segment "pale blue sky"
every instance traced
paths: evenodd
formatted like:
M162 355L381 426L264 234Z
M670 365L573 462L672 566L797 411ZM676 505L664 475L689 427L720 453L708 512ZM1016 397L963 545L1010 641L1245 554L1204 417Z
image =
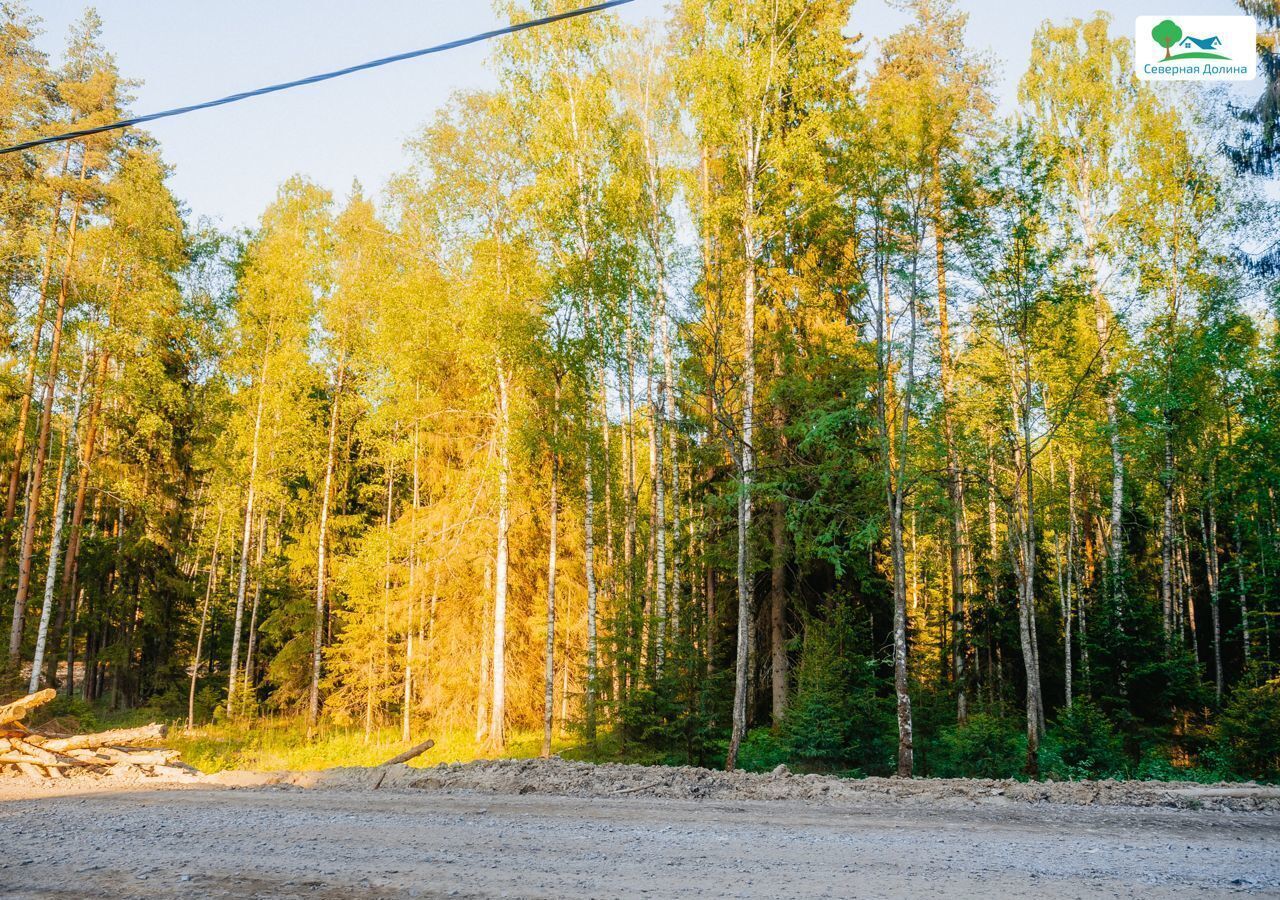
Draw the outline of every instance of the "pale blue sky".
M403 164L402 144L455 89L492 85L483 44L149 125L175 171L170 185L196 216L209 216L227 228L252 224L285 178L299 172L344 195L355 177L374 192ZM484 31L499 23L487 0L216 0L100 0L95 4L104 21L104 41L126 76L142 80L133 111L143 113L218 97ZM1026 61L1033 29L1046 17L1087 16L1100 7L1113 13L1115 34L1131 35L1135 15L1239 13L1231 0L1159 3L1124 0L1062 0L1054 3L960 0L959 6L970 14L969 33L972 45L993 51L1001 68L1001 93L1007 104ZM45 23L39 46L59 60L67 28L86 6L76 0L27 0ZM863 0L854 6L850 28L872 40L893 30L907 17L884 0ZM629 23L663 16L666 0L637 0L619 13Z

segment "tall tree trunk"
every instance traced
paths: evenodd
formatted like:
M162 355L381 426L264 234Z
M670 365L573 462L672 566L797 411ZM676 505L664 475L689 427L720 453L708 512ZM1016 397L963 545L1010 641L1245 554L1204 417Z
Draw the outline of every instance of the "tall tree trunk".
M1044 731L1044 717L1040 683L1040 673L1036 635L1035 582L1036 549L1033 450L1031 427L1032 381L1025 346L1021 361L1021 372L1014 373L1011 381L1012 407L1014 411L1014 463L1015 469L1010 544L1018 580L1019 630L1026 682L1026 727L1027 743L1026 772L1031 777L1039 777L1038 754L1040 739Z
M1069 710L1073 704L1073 643L1072 636L1073 612L1075 605L1076 567L1076 547L1078 539L1076 511L1076 459L1071 455L1068 459L1068 526L1066 560L1066 585L1064 619L1064 677L1065 705Z
M332 401L327 445L325 473L318 531L317 572L315 599L311 675L308 702L308 739L313 738L319 719L319 689L322 670L327 602L327 534L330 506L332 501L338 421L344 383L346 358L344 351L339 357L334 395Z
M244 610L246 598L257 475L260 451L260 433L267 386L267 374L271 338L269 332L265 339L259 378L259 388L255 415L242 537L231 652L229 667L227 708L228 717L234 717L240 644Z
M966 636L964 628L965 582L963 567L965 544L963 477L955 435L953 386L954 374L949 327L949 301L947 284L946 229L944 217L941 163L936 151L932 160L933 170L930 213L934 237L934 248L937 285L939 359L940 366L939 379L946 460L950 534L948 543L950 570L952 637L952 673L956 690L956 715L958 724L965 724L968 714L968 698L965 672Z
M654 675L661 679L665 657L665 644L667 617L666 584L666 545L664 447L662 431L665 413L665 378L656 364L657 353L651 343L650 354L651 386L657 389L651 394L650 413L650 432L651 528L653 552ZM658 339L655 332L654 343Z
M772 716L775 727L780 724L786 712L788 693L788 662L785 629L786 603L785 578L785 555L786 537L784 507L781 500L774 500L771 505L772 531L770 598Z
M260 516L255 566L255 587L250 617L244 668L244 693L251 698L256 685L254 673L254 665L260 604L263 592L264 571L263 566L267 527L267 518L264 511Z
M403 694L401 718L401 740L407 743L411 738L411 718L413 681L414 631L413 617L417 601L416 575L418 562L417 551L418 540L417 523L417 512L420 500L420 425L416 416L420 395L420 385L415 380L415 415L412 450L412 503L410 509L410 527L408 593L406 608L405 652L403 670Z
M497 360L497 377L499 401L499 500L495 573L492 665L492 696L488 742L491 749L500 753L505 747L505 640L509 550L508 546L509 488L510 459L509 454L510 429L509 414L510 403L508 378L503 361Z
M63 324L69 292L82 201L78 198L74 203L68 229L67 248L59 290L38 431L36 450L29 481L19 556L19 569L8 651L7 665L10 670L17 669L21 648L27 602L31 579L35 535L39 512L44 470L48 454L52 410L58 375L58 368L63 332ZM79 181L83 184L87 171L87 157L82 161Z
M664 419L670 457L670 489L667 494L671 505L671 537L667 551L671 579L670 598L673 638L679 638L681 634L682 584L680 556L677 547L681 530L680 492L680 469L678 455L677 429L673 424L673 411L676 405L671 341L667 335L671 327L669 319L664 306L663 347L666 388L664 395Z
M635 686L639 664L642 633L641 615L637 601L635 564L637 531L637 470L635 449L634 348L632 299L628 298L625 340L627 384L626 389L626 428L624 445L626 472L626 485L623 559L626 581L626 604L625 627L631 631L626 645L629 651L624 670L623 687Z
M5 524L14 518L22 463L26 447L28 419L33 401L40 346L48 297L48 290L66 190L59 189L55 198L48 242L42 266L31 340L14 441L13 459L9 473L4 515ZM65 179L68 168L72 142L65 144L61 165L61 179ZM0 545L0 575L4 570L7 559L8 543L7 538ZM80 177L81 182L85 177L85 167L82 162Z
M187 717L187 730L194 728L194 713L196 689L211 599L216 588L218 567L218 553L220 542L223 518L223 514L220 509L212 552L196 645L194 651L191 665ZM86 672L85 700L90 699L89 668ZM86 662L87 666L89 662L88 656Z
M490 722L488 710L488 704L490 693L488 689L491 675L490 650L492 643L486 638L492 626L489 620L489 598L492 585L492 562L486 557L483 580L483 590L485 613L480 642L481 655L477 686L475 741L478 747L486 740Z
M589 445L586 450L584 469L584 559L587 600L587 679L585 703L585 730L587 742L594 748L596 740L597 654L597 589L594 567L594 509L593 464Z
M656 56L655 46L650 42L646 59L640 128L645 162L645 190L648 207L647 226L644 231L654 262L654 327L650 346L651 400L650 440L652 499L651 525L654 554L654 584L655 676L661 678L665 660L668 617L666 573L668 545L663 433L668 419L667 399L672 373L672 366L669 336L669 306L666 291L666 268L660 159L651 113L653 98L653 79ZM663 364L660 369L656 364L660 352Z
M37 639L28 687L29 693L35 693L39 687L54 600L63 525L67 503L70 473L75 468L78 449L78 426L84 391L89 369L87 354L82 359L81 370L74 399L71 420L67 433L60 468L51 532L42 610L38 626Z
M787 707L789 666L786 642L786 610L787 604L785 567L787 552L784 502L776 498L771 505L770 614L771 682L771 704L772 720L775 728L781 723ZM787 445L785 412L780 401L775 400L771 408L772 425L775 433L780 455L785 453ZM773 357L773 374L776 380L782 378L783 370L780 347L775 346ZM780 333L777 337L778 344L783 339Z
M558 424L561 386L561 377L558 371L554 376L554 393L552 413L551 478L550 491L546 626L543 728L544 728L541 757L550 758L553 732L555 667L554 652L556 610L556 584L558 540L559 500L558 494L559 478Z
M1217 528L1215 504L1212 493L1214 489L1211 485L1207 503L1207 510L1203 513L1201 522L1204 545L1205 565L1210 597L1215 673L1215 697L1220 706L1224 688L1220 618L1220 586L1217 541Z
M1238 594L1241 622L1242 656L1244 667L1248 668L1251 661L1251 646L1248 600L1244 568L1244 552L1238 513L1233 521L1234 555L1233 561L1237 576Z
M744 256L742 335L743 339L743 367L742 382L743 400L740 457L741 482L738 499L737 573L738 613L735 680L731 735L725 769L732 771L736 766L738 751L746 730L751 620L754 608L749 553L750 528L752 512L752 487L754 472L755 310L757 283L756 269L759 253L755 228L756 203L755 196L759 136L749 134L742 225Z
M899 738L897 775L909 779L913 774L913 720L909 689L907 616L906 603L906 566L904 542L904 521L907 461L915 379L915 358L918 322L915 289L914 272L908 298L909 330L905 380L902 399L896 459L891 462L894 472L890 482L890 518L894 579L894 681ZM888 312L886 285L885 311Z
M93 399L89 409L84 448L77 478L75 501L72 513L60 589L61 598L54 634L61 634L68 608L73 607L76 595L79 547L89 481L96 448L96 441L110 357L106 350L100 348L96 375L93 382ZM113 311L119 298L123 273L118 273L113 291ZM56 661L51 654L49 680L53 680ZM74 608L70 620L74 626ZM72 670L68 661L68 674ZM195 576L193 570L189 577Z

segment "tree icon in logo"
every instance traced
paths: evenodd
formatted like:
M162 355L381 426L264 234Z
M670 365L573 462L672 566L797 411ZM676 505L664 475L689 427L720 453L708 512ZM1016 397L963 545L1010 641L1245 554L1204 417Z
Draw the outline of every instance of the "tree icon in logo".
M1152 30L1151 34L1157 44L1165 48L1166 52L1164 59L1171 59L1171 48L1184 36L1181 29L1173 20L1166 19L1157 24Z

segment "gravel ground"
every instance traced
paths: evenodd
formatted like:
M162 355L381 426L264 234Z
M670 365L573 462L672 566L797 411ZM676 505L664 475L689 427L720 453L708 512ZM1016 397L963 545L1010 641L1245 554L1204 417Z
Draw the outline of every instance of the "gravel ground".
M1011 788L1003 782L839 782L790 776L731 776L699 770L581 765L553 761L468 764L430 769L349 770L286 776L239 773L181 783L74 779L58 783L0 779L0 895L31 898L134 897L752 897L1092 897L1280 896L1280 798L1274 790L1244 787L1048 786L1048 794Z

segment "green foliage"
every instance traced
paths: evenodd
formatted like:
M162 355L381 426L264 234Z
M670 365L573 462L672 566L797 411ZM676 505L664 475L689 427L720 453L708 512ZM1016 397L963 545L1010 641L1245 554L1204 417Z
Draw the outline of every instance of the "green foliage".
M1137 766L1132 772L1132 777L1139 780L1178 781L1201 783L1212 783L1233 780L1237 777L1227 767L1221 755L1211 751L1201 756L1201 765L1189 767L1175 765L1164 748L1153 748L1143 755Z
M618 708L619 732L627 741L641 744L655 753L654 762L666 764L722 765L727 747L724 730L714 727L714 720L728 722L728 716L724 705L707 701L731 695L732 670L724 670L707 679L702 672L697 676L705 681L701 690L690 690L692 672L681 670L679 656L669 657L667 672L652 685L633 689Z
M801 661L795 673L796 690L780 728L779 739L789 761L802 768L821 771L856 771L866 774L883 774L890 770L896 745L892 698L877 696L876 662L859 651L866 641L860 641L850 606L833 606L826 619L810 619L806 624Z
M1222 714L1220 726L1221 751L1232 770L1253 778L1272 780L1280 779L1280 677L1256 687L1237 686Z
M929 756L929 775L943 777L1013 778L1021 774L1026 765L1026 737L1021 728L1021 722L1010 718L980 713L969 716L966 724L944 727L932 744Z
M757 728L748 732L739 749L737 760L738 769L751 772L769 772L781 764L787 764L793 761L785 740L781 739L771 728Z
M101 726L97 708L80 698L68 698L62 693L55 700L36 709L25 723L33 727L42 727L69 733L80 733L98 730Z
M1072 707L1061 712L1046 736L1041 749L1041 770L1049 777L1068 780L1118 778L1125 777L1129 769L1129 761L1124 752L1123 742L1111 721L1100 707L1091 701L1083 698L1076 700Z

